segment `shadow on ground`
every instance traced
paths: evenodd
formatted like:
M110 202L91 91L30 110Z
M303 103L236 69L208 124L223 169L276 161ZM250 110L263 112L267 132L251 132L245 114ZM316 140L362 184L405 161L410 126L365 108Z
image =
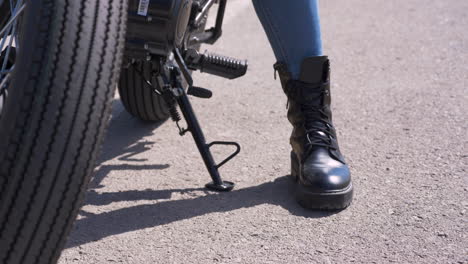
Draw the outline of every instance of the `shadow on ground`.
M162 125L162 122L156 123L143 122L133 117L124 110L121 100L117 99L113 101L112 109L112 118L109 125L101 154L98 161L98 168L94 173L94 175L88 187L94 189L100 188L102 180L113 170L161 170L169 167L169 164L156 164L152 165L144 164L116 164L118 165L109 164L101 165L107 161L118 157L118 161L129 162L142 162L147 160L135 158L135 156L148 150L156 148L155 142L144 140L142 139L152 135L157 128Z
M75 225L74 236L69 240L67 248L71 248L110 236L123 233L157 226L216 212L225 212L243 208L252 207L263 204L274 204L284 208L294 215L311 218L317 218L329 216L334 212L309 211L299 207L292 196L293 182L288 175L276 179L275 181L226 193L215 193L207 191L205 196L192 199L162 201L156 204L135 206L98 214L89 213L84 211L79 213L84 217L77 221ZM170 199L172 194L204 190L200 188L193 189L152 190L138 191L130 191L99 194L93 191L88 194L87 204L103 205L118 201L155 200Z
M71 248L110 236L151 227L154 227L207 214L218 212L226 212L242 208L248 208L263 204L271 204L283 207L294 215L305 217L316 218L329 216L334 212L309 211L302 208L295 202L292 193L294 184L289 176L280 177L273 181L254 186L225 193L213 193L201 188L185 189L130 191L101 193L96 192L102 181L111 170L159 170L167 168L169 164L143 165L124 165L102 165L95 175L91 183L91 189L88 193L86 203L92 205L101 206L120 201L136 201L147 200L152 201L163 200L157 203L133 206L99 214L90 213L83 210L79 214L83 217L75 222L75 229L73 235L68 241L67 248ZM121 113L114 117L110 125L100 162L119 157L119 160L127 160L133 156L148 149L154 142L140 141L140 139L151 134L161 124L145 124L130 117L127 113L120 111ZM205 195L194 198L179 200L169 200L174 193L189 193L195 191L205 191ZM120 102L114 102L114 113L121 107ZM132 161L139 161L137 158ZM131 130L127 127L131 125Z

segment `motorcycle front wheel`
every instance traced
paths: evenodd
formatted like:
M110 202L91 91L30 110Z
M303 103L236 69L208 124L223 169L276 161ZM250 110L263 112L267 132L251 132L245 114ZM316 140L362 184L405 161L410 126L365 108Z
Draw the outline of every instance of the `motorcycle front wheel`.
M119 75L124 44L127 10L127 0L0 0L0 68L0 263L56 263L77 214L92 171L109 116L110 104Z

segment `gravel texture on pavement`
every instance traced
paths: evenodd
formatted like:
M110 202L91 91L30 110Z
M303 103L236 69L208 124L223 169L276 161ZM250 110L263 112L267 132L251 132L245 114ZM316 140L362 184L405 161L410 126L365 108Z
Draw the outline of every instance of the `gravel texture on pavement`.
M468 1L378 0L329 0L320 2L325 50L332 60L332 89L334 121L342 149L352 170L356 197L348 209L338 213L308 211L297 205L292 197L293 183L289 176L289 136L291 128L286 119L286 100L278 82L273 79L273 54L250 2L246 0L231 0L228 6L228 16L224 29L224 35L216 45L202 47L222 54L249 59L250 67L246 77L232 81L195 73L196 85L213 89L214 95L210 100L193 98L193 103L208 140L236 140L243 146L241 154L221 169L223 178L237 182L234 192L217 194L203 189L209 178L191 136L179 137L174 123L150 124L138 121L125 112L118 98L114 102L113 115L101 158L90 186L87 198L59 263L369 263L468 263L468 179L467 175L468 49ZM214 151L219 160L231 150L219 148Z

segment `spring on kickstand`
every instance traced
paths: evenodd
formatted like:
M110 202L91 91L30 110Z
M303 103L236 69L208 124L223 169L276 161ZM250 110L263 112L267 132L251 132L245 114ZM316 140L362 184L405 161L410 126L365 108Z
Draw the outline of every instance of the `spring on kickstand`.
M169 107L169 111L171 118L176 124L177 127L179 131L179 135L183 136L187 132L190 130L180 126L179 121L181 121L181 116L179 112L175 103Z
M168 87L164 87L161 93L163 99L166 104L169 111L169 114L172 120L177 123L177 122L181 121L181 116L179 112L178 113L176 98L175 100L174 96Z
M179 121L182 119L180 114L177 108L176 100L173 96L171 92L169 90L165 90L163 93L163 97L168 107L169 113L171 117L171 118L176 124L179 130L179 133L182 137L188 130L183 128L179 125Z
M169 111L171 118L174 122L178 122L181 121L181 116L179 112L175 103L176 102L172 102L172 103L169 107Z

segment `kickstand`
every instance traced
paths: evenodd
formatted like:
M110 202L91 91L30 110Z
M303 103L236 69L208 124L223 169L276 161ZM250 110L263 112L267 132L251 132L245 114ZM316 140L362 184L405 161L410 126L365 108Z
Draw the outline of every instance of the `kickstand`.
M163 93L163 95L168 105L172 105L172 109L171 114L175 122L179 121L181 119L177 115L174 103L174 99L179 106L187 124L187 128L183 129L179 127L181 136L190 131L193 137L207 169L213 181L205 185L208 189L221 192L231 191L234 187L234 182L223 181L219 173L218 169L225 164L239 153L241 148L239 144L235 142L218 141L207 143L202 130L186 93L183 88L181 78L182 73L180 71L178 67L172 67L169 70L172 77L170 81L172 88L167 85ZM222 145L233 146L237 149L230 155L218 164L216 164L211 153L210 148L216 145ZM191 87L192 80L187 80L187 81Z

